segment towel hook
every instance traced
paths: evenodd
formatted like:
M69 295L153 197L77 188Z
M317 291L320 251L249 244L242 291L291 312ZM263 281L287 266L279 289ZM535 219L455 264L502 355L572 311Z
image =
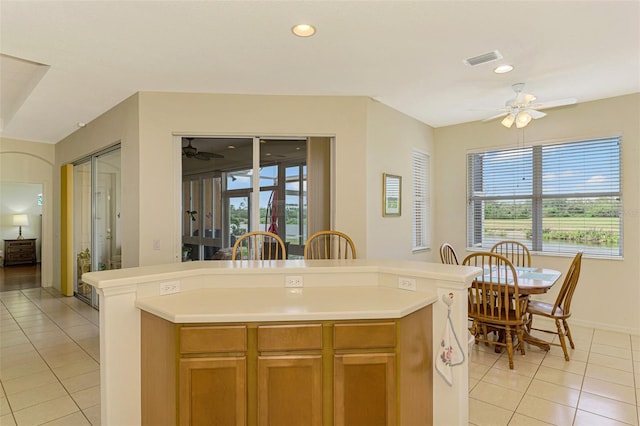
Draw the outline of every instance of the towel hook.
M453 300L454 294L452 293L447 294L449 295L442 295L442 299L445 304L449 307L453 304Z

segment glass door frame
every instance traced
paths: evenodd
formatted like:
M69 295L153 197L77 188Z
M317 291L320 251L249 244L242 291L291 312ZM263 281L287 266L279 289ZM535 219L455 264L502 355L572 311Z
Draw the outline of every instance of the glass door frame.
M90 225L90 240L87 254L90 260L90 271L97 271L101 269L121 269L121 262L116 263L114 268L111 261L108 266L102 267L101 257L101 249L99 245L99 230L97 226L98 214L97 186L99 182L99 176L100 172L99 161L101 157L117 152L121 155L121 148L119 143L73 163L74 171L74 195L78 183L75 178L75 168L82 165L89 163L90 171L90 189L89 194L90 198L90 215L89 219ZM74 291L74 296L96 308L99 308L99 299L96 290L92 287L88 297L77 292L79 282L78 271L78 267L76 266L73 273ZM113 222L109 229L104 231L110 235L105 238L110 245L114 235L119 235L118 225L117 222L121 213L117 212ZM80 253L79 248L76 244L77 242L76 227L77 221L86 218L80 218L75 215L77 201L74 196L74 222L73 245L73 253ZM104 201L108 206L111 202L116 203L110 197L121 197L121 181L117 181L115 186L118 194L107 194ZM121 173L121 157L119 163Z
M227 189L227 177L234 172L227 169L220 174L221 183L220 188L221 216L221 240L227 242L220 245L226 248L226 244L231 243L231 235L229 211L230 207L230 199L236 197L246 197L249 211L247 232L255 231L261 229L260 196L263 191L278 191L281 204L278 208L278 218L280 234L286 240L286 168L294 165L307 167L308 159L308 150L303 162L299 161L286 161L270 163L264 166L278 165L277 185L260 186L260 176L261 162L265 160L261 156L261 148L263 141L276 140L303 141L308 146L310 136L279 136L260 137L211 135L198 135L193 138L232 139L238 139L251 140L251 150L252 154L250 172L252 170L250 188ZM203 180L208 173L189 175L184 175L180 166L179 179L180 185L179 202L183 209L193 210L185 204L185 183L189 181L198 182L198 196L201 200L205 200ZM185 225L186 215L182 215L178 225L180 254L183 250L183 245L199 245L199 251L191 256L192 260L204 259L202 251L202 240L193 235L185 235ZM306 186L299 194L299 205L301 210L308 207L302 200L306 195ZM181 150L183 139L191 135L175 135L177 149ZM299 227L308 227L308 223L303 223L307 213L299 213ZM204 227L201 215L198 216L198 227ZM182 158L182 153L178 151L176 158ZM196 195L194 191L190 189L190 197ZM306 235L306 231L299 235ZM182 255L178 259L182 260Z

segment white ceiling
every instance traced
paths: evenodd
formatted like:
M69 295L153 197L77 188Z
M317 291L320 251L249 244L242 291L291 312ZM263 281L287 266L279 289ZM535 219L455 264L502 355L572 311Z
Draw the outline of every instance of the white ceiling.
M542 101L574 97L580 102L640 92L640 0L560 1L484 1L272 1L0 1L0 53L49 66L48 70L17 108L12 118L3 112L4 125L0 136L55 143L77 129L77 122L89 122L137 91L164 91L261 94L369 96L434 127L484 119L513 95L511 84L521 82ZM473 67L466 66L462 60L494 50L499 50L505 59ZM292 36L290 28L301 21L317 26L317 35L306 40ZM499 76L491 71L499 63L511 63L515 70ZM0 92L4 104L9 89ZM2 69L2 84L8 84Z

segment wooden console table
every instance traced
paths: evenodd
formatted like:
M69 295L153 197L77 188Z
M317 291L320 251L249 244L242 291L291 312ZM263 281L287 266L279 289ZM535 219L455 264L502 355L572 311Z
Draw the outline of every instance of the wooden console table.
M7 266L22 264L36 264L37 261L36 256L36 244L35 246L36 239L22 239L20 240L14 239L12 240L4 240L4 265Z

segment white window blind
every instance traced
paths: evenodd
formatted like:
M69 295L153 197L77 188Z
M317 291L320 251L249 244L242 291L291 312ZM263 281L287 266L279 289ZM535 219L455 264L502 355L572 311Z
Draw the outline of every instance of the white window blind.
M585 255L615 257L622 257L621 142L619 137L602 139L514 148L467 154L468 174L468 248L488 249L497 241L507 239L521 241L533 251L571 254L583 249Z
M414 251L428 249L431 243L430 238L430 195L429 191L430 185L430 158L428 154L414 149L413 154L413 204L412 215L413 237L412 247Z

